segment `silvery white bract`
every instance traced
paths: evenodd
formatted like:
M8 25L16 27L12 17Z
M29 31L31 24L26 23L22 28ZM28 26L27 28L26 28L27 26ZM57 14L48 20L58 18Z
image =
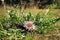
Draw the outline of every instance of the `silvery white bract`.
M25 21L24 23L24 27L30 31L31 30L35 30L35 24L34 26L33 22L29 21Z

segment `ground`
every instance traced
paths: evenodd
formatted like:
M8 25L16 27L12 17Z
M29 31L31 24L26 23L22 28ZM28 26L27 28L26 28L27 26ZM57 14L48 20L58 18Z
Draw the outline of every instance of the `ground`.
M59 30L55 30L49 33L43 34L45 35L33 34L33 36L34 40L60 40L60 22L59 20L56 24L56 28ZM40 12L42 16L46 10L47 9L40 9L32 8L34 9L30 8L31 9L27 8L27 9L23 9L25 10L21 9L25 12L24 13L30 12L29 11L33 13L34 14L35 14L39 12ZM2 14L6 14L7 16L7 9L10 8L14 9L14 8L10 6L11 7L5 7L5 9L2 5L0 8L0 17ZM59 16L60 18L60 9L55 9L52 13L52 15L56 17Z

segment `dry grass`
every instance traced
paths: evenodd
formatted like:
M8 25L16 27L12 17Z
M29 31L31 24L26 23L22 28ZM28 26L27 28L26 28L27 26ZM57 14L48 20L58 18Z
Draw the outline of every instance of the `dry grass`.
M55 30L52 32L48 33L44 35L34 34L33 36L34 40L60 40L60 22L59 20L56 24L57 26L55 27L59 28L59 30ZM39 12L40 12L42 16L46 10L47 9L40 9L32 8L28 8L26 9L21 9L25 12L23 13L32 12L34 14L38 13ZM0 7L0 15L3 14L7 14L7 10L8 8L15 9L13 7L9 6L10 7L6 7L5 9L2 7ZM60 9L55 9L52 13L52 15L56 17L59 16L60 16Z

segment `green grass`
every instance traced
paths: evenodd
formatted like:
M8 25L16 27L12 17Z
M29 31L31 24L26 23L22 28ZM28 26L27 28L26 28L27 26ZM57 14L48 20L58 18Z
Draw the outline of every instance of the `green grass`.
M45 34L39 34L39 32L38 32L38 34L34 32L34 33L27 33L26 37L22 37L25 36L24 34L20 33L21 31L20 29L18 29L13 25L12 28L8 27L9 26L9 23L10 22L9 19L8 19L9 17L7 19L5 19L6 18L6 15L8 16L7 10L6 9L3 9L3 7L0 8L0 15L2 16L0 17L1 21L0 22L8 22L8 23L4 29L2 25L2 23L0 23L1 30L0 30L0 37L1 37L1 39L4 39L4 40L14 40L15 39L15 40L59 40L60 39L60 36L59 35L60 35L60 32L59 31L60 31L60 21L58 21L56 22L56 26L55 27L57 30L49 31L49 32L45 33L44 32L46 32L45 27L44 30L42 31ZM36 9L34 8L34 9L26 9L26 10L24 10L24 13L28 13L28 12L31 12L31 14L36 16L37 13L40 13L38 14L37 17L40 17L40 16L38 16L39 14L42 16L43 16L47 9ZM56 9L51 13L51 16L48 16L49 18L48 19L53 18L53 17L60 17L60 9ZM20 21L20 22L22 22L21 20L25 21L22 19L20 20L19 18L18 19L19 21L16 21L16 19L14 19L14 18L16 18L17 16L14 15L11 15L14 16L14 18L11 17L12 19L11 19L13 23L15 24L15 23L18 23ZM39 21L39 18L37 18L38 19L38 21L36 22L38 26L37 27L39 26L38 24L40 23L38 21ZM45 21L43 20L43 23L40 24L44 24L45 25L44 23L46 20ZM46 28L47 30L50 30L48 28ZM27 15L30 16L29 18L31 17L32 18L30 15ZM51 20L55 20L55 19L51 19ZM41 28L38 30L39 31ZM11 12L11 14L13 13ZM13 10L14 10L14 7ZM3 18L2 15L3 15ZM23 36L20 36L23 35ZM5 14L7 14L5 15ZM4 19L2 20L2 19ZM51 26L52 27L52 25ZM7 29L9 29L7 30ZM7 38L9 38L7 39ZM10 8L9 9L10 9ZM12 8L11 8L12 9ZM2 10L2 11L1 10ZM13 12L14 13L14 12ZM4 15L5 15L5 16ZM21 17L22 18L22 17ZM44 17L45 18L45 17ZM14 19L14 20L13 20ZM18 39L17 38L18 38Z

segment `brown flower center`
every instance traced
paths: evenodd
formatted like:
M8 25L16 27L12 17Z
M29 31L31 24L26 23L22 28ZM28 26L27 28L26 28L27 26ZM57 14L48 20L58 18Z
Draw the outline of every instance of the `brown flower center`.
M31 23L27 23L26 26L28 27L32 27L34 25Z

